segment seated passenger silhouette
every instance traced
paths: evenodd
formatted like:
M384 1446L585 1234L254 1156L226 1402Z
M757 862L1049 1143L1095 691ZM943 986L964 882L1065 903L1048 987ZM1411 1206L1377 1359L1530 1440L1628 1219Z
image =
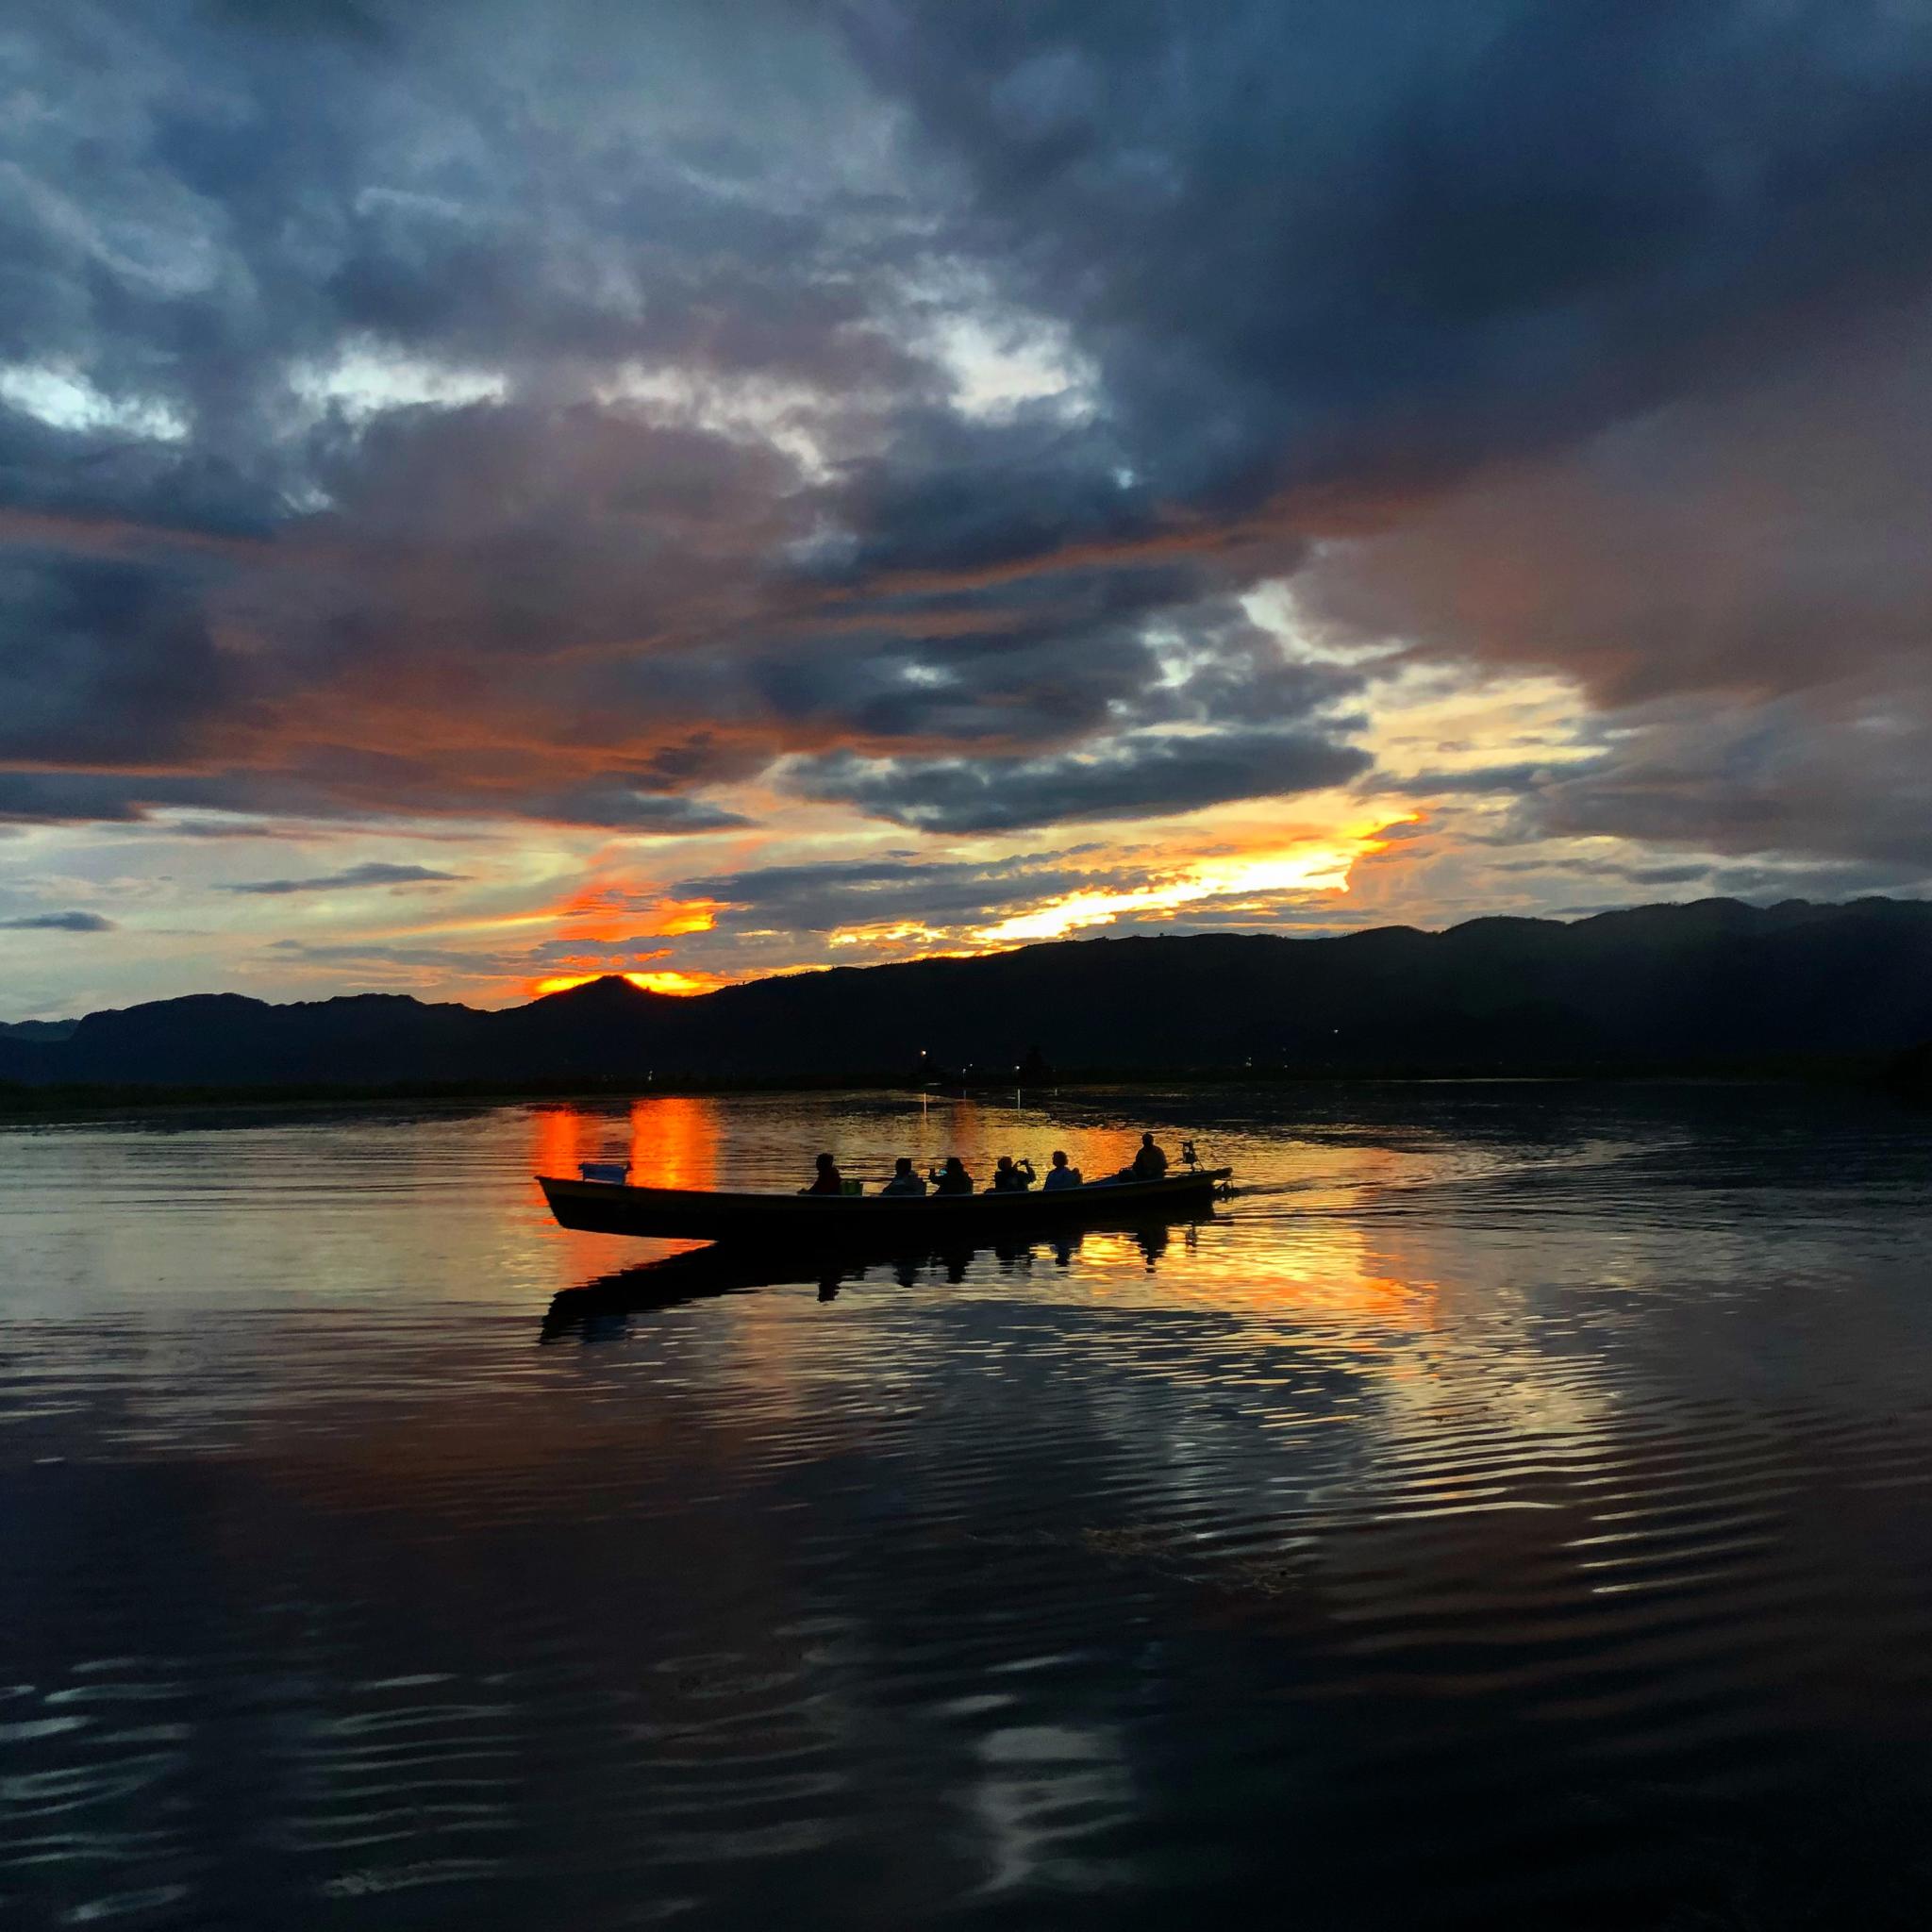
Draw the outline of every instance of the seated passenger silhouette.
M1041 1184L1042 1191L1053 1191L1081 1186L1083 1178L1080 1169L1070 1166L1068 1157L1062 1149L1052 1152L1050 1168Z
M941 1171L930 1174L935 1193L939 1195L970 1195L974 1191L973 1179L958 1157L948 1157Z
M816 1157L816 1175L810 1186L800 1191L801 1193L817 1195L822 1194L838 1195L843 1192L843 1179L832 1155L828 1153L822 1153Z
M993 1191L1002 1192L1024 1191L1033 1184L1036 1176L1030 1161L1021 1160L1017 1164L1009 1155L998 1158L992 1182Z
M1141 1146L1134 1156L1130 1170L1131 1176L1137 1180L1157 1180L1164 1177L1168 1168L1168 1157L1155 1141L1151 1131L1142 1134Z
M900 1157L895 1160L893 1175L880 1190L881 1196L924 1196L927 1190L927 1182L917 1174L909 1158Z

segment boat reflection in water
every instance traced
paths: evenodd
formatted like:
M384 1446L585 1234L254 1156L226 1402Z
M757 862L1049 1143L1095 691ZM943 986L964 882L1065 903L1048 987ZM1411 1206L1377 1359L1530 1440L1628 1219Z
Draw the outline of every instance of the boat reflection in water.
M542 1323L541 1340L546 1342L573 1335L590 1342L622 1330L628 1317L758 1289L816 1284L820 1302L832 1302L844 1283L872 1279L911 1289L922 1282L958 1285L980 1256L991 1256L998 1273L1024 1272L1041 1260L1059 1270L1070 1267L1090 1231L1126 1234L1152 1272L1177 1230L1191 1246L1199 1221L1209 1216L1191 1215L1185 1224L1142 1216L1114 1224L982 1243L959 1242L894 1251L804 1250L721 1243L691 1249L651 1262L608 1273L556 1294Z

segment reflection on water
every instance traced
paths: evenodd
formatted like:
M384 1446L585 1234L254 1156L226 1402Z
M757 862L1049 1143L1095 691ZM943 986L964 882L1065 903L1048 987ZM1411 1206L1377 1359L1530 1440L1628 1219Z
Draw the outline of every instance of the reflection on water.
M1014 1108L876 1096L641 1100L631 1107L257 1114L0 1134L0 1917L9 1924L477 1925L798 1923L1171 1924L1177 1913L1241 1908L1335 1924L1917 1924L1925 1887L1919 1821L1932 1793L1932 1277L1924 1118L1817 1094L1437 1087L1085 1097ZM556 1229L527 1176L613 1157L675 1185L795 1187L821 1146L863 1174L958 1151L982 1174L1002 1151L1118 1167L1148 1122L1237 1167L1244 1191L1203 1222L806 1269Z
M871 1252L788 1254L767 1246L698 1245L577 1284L555 1296L541 1332L546 1341L575 1332L591 1340L607 1339L631 1314L658 1311L724 1294L815 1280L820 1302L832 1301L843 1284L888 1279L908 1290L922 1283L958 1286L974 1272L1003 1276L1030 1274L1038 1260L1067 1271L1096 1231L1091 1226L981 1244L956 1238L941 1247L908 1248L901 1240ZM1152 1272L1175 1237L1176 1224L1147 1219L1145 1208L1125 1218L1120 1226ZM1179 1236L1191 1250L1197 1243L1199 1223L1179 1225Z
M648 1174L651 1184L669 1188L708 1190L719 1187L720 1102L710 1097L659 1095L637 1102L631 1108L629 1156L641 1178Z

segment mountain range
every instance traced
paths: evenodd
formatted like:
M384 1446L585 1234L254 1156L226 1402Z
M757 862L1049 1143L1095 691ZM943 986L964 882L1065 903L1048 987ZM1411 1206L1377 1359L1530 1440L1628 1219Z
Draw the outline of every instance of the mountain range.
M1874 898L1837 906L1790 901L1764 908L1721 899L1607 912L1573 921L1483 917L1436 934L1400 925L1321 939L1226 934L1093 939L1037 945L1004 954L791 974L690 997L660 996L610 977L499 1011L376 993L279 1006L232 993L195 995L0 1031L0 1081L38 1086L82 1084L235 1087L458 1085L891 1076L945 1066L998 1081L1035 1045L1061 1071L1278 1070L1292 1073L1627 1071L1741 1065L1798 1058L1884 1055L1932 1039L1932 903Z

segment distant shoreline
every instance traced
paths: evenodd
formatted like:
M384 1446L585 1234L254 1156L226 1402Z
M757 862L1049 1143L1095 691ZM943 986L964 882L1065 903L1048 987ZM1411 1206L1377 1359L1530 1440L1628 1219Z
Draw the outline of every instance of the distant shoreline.
M1932 1097L1921 1052L1916 1051L1884 1056L1792 1056L1773 1060L1553 1065L1267 1069L1251 1068L1087 1069L1060 1074L1026 1089L976 1083L964 1090L915 1083L879 1069L842 1076L680 1076L650 1081L566 1079L500 1082L293 1083L234 1085L84 1083L55 1085L0 1084L0 1125L208 1109L350 1108L391 1104L473 1108L526 1104L634 1101L650 1097L813 1092L897 1091L908 1098L995 1100L1013 1094L1187 1088L1496 1085L1807 1085L1866 1089L1908 1098Z
M1608 912L1574 923L1480 918L1435 934L1391 926L1330 940L1222 933L1054 941L971 958L933 958L750 981L691 1000L655 993L610 975L499 1010L376 993L277 1005L236 993L196 994L86 1014L60 1041L0 1035L0 1119L222 1105L523 1100L657 1091L835 1091L940 1080L995 1093L990 1075L1031 1085L1507 1079L1833 1081L1932 1088L1931 1046L1901 1054L1901 1042L1932 1042L1932 902L1869 900L1835 907L1789 902L1764 909L1722 900Z

